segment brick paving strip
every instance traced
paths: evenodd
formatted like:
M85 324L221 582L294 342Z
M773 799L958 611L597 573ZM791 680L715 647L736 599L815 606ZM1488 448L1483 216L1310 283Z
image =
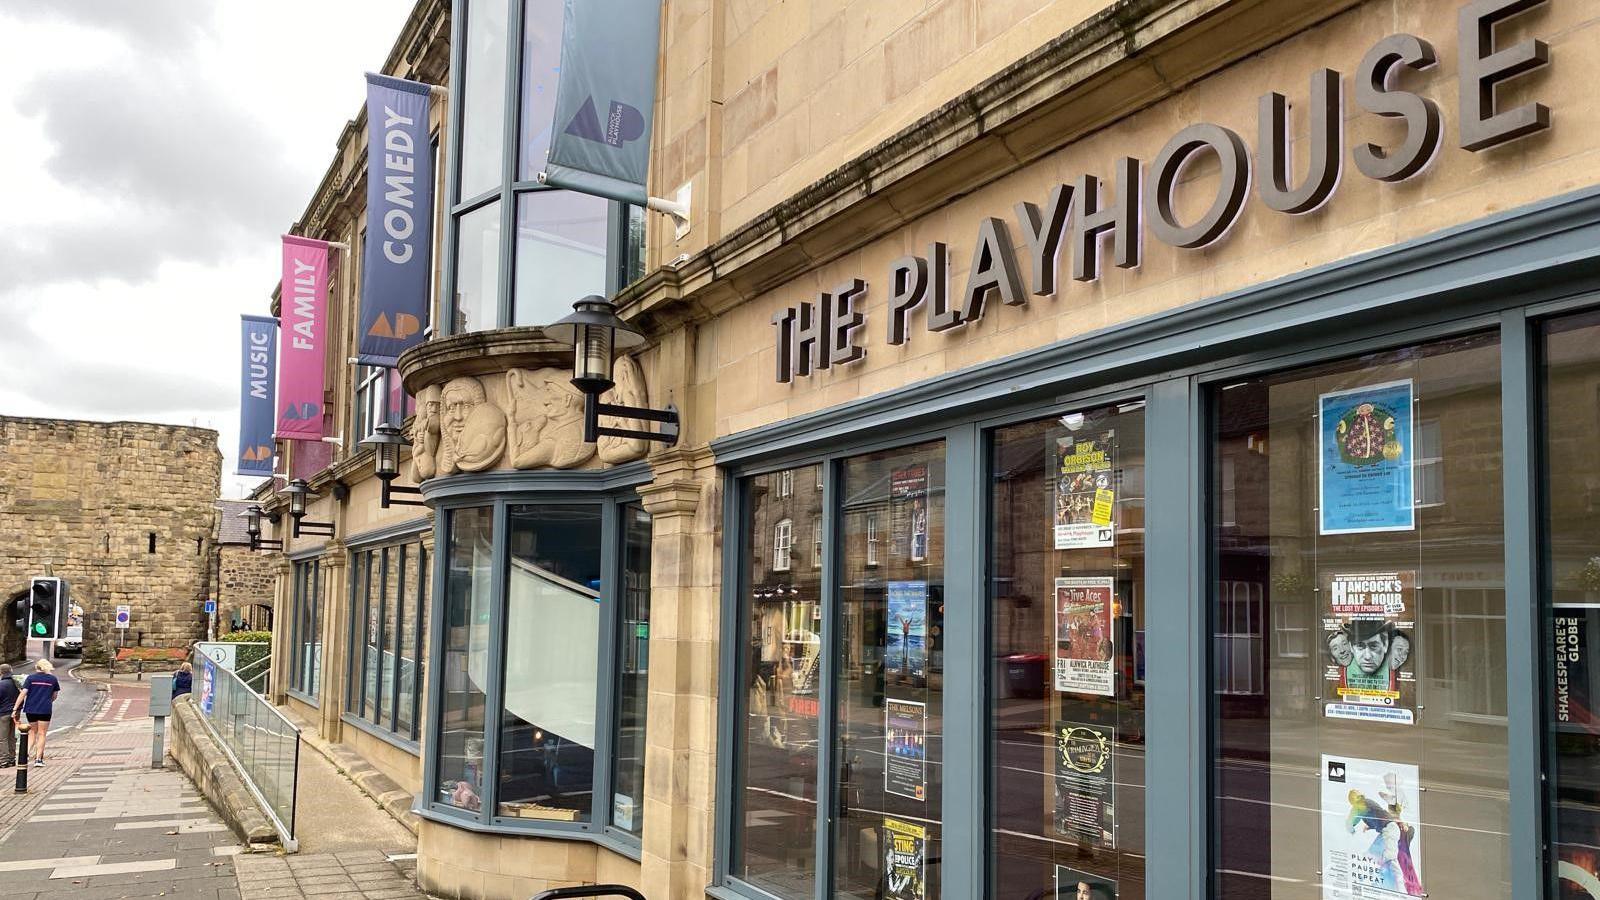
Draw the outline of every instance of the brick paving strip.
M156 771L149 767L150 720L127 716L128 705L114 701L147 696L148 688L115 685L112 699L85 728L50 745L45 766L29 768L29 794L12 794L13 769L0 770L0 898L7 900L129 900L158 897L176 900L357 900L421 900L410 871L378 850L290 856L244 853L234 837L175 764Z

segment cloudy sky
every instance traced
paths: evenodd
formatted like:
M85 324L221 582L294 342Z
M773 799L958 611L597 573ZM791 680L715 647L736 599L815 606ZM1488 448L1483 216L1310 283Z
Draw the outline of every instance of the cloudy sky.
M210 0L0 0L0 415L152 421L214 428L221 432L225 496L239 496L252 482L231 475L237 428L240 313L265 314L277 278L278 238L300 215L333 156L338 135L364 102L363 72L380 68L412 6L412 0L273 0L269 3Z

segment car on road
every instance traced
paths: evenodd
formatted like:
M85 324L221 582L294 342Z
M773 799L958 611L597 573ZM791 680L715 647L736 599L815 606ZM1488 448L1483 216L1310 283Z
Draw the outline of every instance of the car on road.
M81 657L83 650L84 612L82 607L74 603L69 606L65 627L62 634L55 647L55 655Z

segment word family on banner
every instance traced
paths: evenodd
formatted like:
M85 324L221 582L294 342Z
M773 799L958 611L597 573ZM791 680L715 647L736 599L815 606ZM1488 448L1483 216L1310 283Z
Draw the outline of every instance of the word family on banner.
M285 234L283 238L279 361L281 366L276 429L277 436L284 439L319 440L325 433L323 400L326 378L327 291L330 246L325 242Z

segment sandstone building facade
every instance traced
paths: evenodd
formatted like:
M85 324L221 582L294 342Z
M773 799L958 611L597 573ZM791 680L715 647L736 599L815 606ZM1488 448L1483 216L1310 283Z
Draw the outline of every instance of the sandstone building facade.
M390 373L347 367L359 275L337 279L330 432L345 444L287 447L286 472L311 482L310 520L334 524L335 537L284 537L274 697L379 767L415 799L421 881L443 897L512 899L570 883L622 882L657 900L1023 900L1045 896L1287 899L1379 887L1398 896L1533 897L1599 890L1594 644L1600 647L1599 471L1589 436L1600 433L1600 110L1587 97L1600 61L1600 16L1573 0L915 0L664 0L649 195L693 197L688 233L620 205L539 186L557 0L420 0L384 71L450 88L432 110L441 145L433 333ZM568 311L575 283L610 296L646 343L618 361L620 402L680 410L677 446L582 443L567 349L540 330ZM355 247L363 234L361 133L352 129L296 231ZM426 507L381 507L365 437L383 418L404 426L413 449L400 484L419 486ZM286 536L285 497L258 493Z
M85 609L85 655L93 659L117 644L112 621L117 605L132 606L132 626L123 637L127 646L180 647L205 636L206 620L201 608L208 589L215 500L220 488L221 458L215 430L134 422L98 422L0 417L0 590L6 601L27 590L30 578L50 572L69 581L72 600ZM16 634L7 623L6 635L14 658Z
M277 568L277 562L268 556L250 551L250 541L240 514L250 505L250 501L220 500L216 503L216 521L212 536L213 567L212 572L213 587L212 596L217 602L217 632L219 636L234 630L271 630Z

